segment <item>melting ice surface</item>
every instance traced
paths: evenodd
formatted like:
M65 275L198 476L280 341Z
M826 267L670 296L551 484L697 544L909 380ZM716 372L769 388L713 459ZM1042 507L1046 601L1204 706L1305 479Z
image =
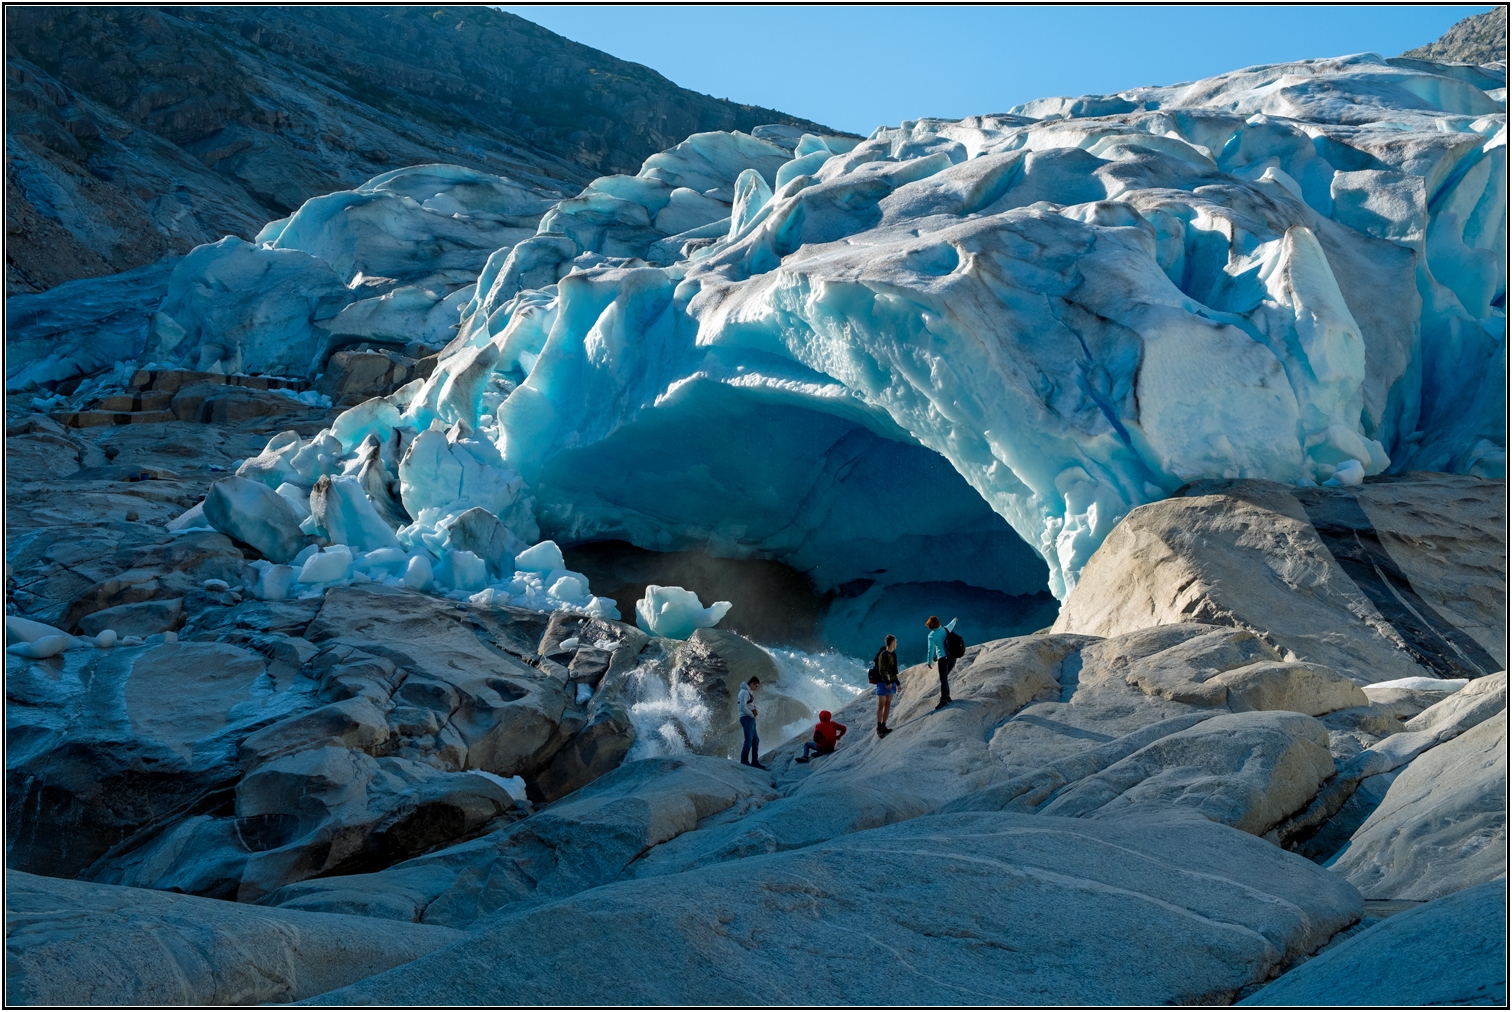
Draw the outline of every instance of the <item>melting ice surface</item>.
M541 535L563 542L620 539L644 548L779 559L841 597L894 586L949 582L1015 596L1046 587L1063 599L1092 553L1125 513L1201 477L1258 477L1297 483L1347 483L1407 467L1505 475L1506 87L1501 71L1367 55L1246 69L1191 84L1031 103L1001 115L909 121L860 141L776 129L696 135L647 161L638 175L605 177L547 211L533 235L511 224L543 198L497 179L438 166L389 174L349 194L313 201L252 244L203 246L179 265L154 331L157 351L208 367L251 362L316 361L346 334L460 325L430 379L344 413L330 433L265 453L256 466L273 487L337 478L353 530L379 533L362 514L364 495L399 543L360 552L389 581L429 576L450 593L509 595L512 601L593 606L581 574L506 563ZM264 297L225 282L257 268L269 279ZM352 301L378 273L391 282L388 295ZM245 321L275 320L278 341Z

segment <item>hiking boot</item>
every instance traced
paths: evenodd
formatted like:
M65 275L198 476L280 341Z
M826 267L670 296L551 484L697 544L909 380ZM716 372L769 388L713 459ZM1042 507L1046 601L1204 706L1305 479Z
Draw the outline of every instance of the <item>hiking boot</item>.
M763 765L758 762L753 762L748 765L759 770L763 771L767 771L769 768Z
M809 757L798 757L793 760L797 763L804 764L808 763L811 761Z
M950 704L952 700L948 698L940 700L934 709L938 710Z

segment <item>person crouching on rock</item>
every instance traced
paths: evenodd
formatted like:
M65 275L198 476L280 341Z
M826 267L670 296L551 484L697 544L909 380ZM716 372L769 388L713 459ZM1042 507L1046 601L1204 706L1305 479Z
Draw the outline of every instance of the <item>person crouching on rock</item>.
M926 664L938 661L938 668L940 684L940 697L936 709L942 708L951 702L949 683L949 676L957 660L947 648L947 636L954 629L959 619L954 618L947 624L942 626L937 616L930 616L925 624L930 631L928 635Z
M833 753L837 745L838 739L846 733L848 726L833 721L831 711L824 710L819 713L820 720L815 726L812 740L804 742L804 754L794 760L799 763L806 763L810 761L810 752L820 755Z
M738 707L739 719L744 735L744 741L740 759L740 763L764 770L768 769L759 763L759 739L756 727L756 719L758 712L754 694L760 684L760 678L753 676L741 688L738 694Z
M892 700L899 687L898 668L896 653L896 638L889 634L885 639L885 645L874 658L873 667L876 673L875 691L877 699L877 733L879 737L884 737L892 731L887 725Z

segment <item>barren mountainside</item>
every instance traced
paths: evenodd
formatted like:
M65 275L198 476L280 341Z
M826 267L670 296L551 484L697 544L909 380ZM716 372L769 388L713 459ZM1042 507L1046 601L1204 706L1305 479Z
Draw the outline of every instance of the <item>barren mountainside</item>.
M460 163L569 195L600 174L635 171L646 157L702 130L747 130L763 122L818 126L772 110L716 99L678 87L654 71L577 44L513 15L482 7L29 7L10 10L7 19L7 294L49 288L66 280L127 270L231 233L250 238L265 221L288 213L312 196L350 186L391 168L427 162Z
M1432 43L1406 52L1404 56L1450 63L1457 62L1481 64L1507 61L1508 43L1508 15L1506 6L1499 6L1486 13L1472 16L1459 21L1439 39Z

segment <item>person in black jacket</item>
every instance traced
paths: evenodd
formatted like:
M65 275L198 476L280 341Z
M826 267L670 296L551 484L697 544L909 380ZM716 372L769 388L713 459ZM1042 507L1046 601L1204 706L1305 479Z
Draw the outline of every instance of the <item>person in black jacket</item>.
M879 737L884 737L892 731L886 726L892 700L899 687L898 668L896 653L896 638L889 634L885 640L885 646L877 653L874 663L877 674L876 690L877 702L877 733Z

